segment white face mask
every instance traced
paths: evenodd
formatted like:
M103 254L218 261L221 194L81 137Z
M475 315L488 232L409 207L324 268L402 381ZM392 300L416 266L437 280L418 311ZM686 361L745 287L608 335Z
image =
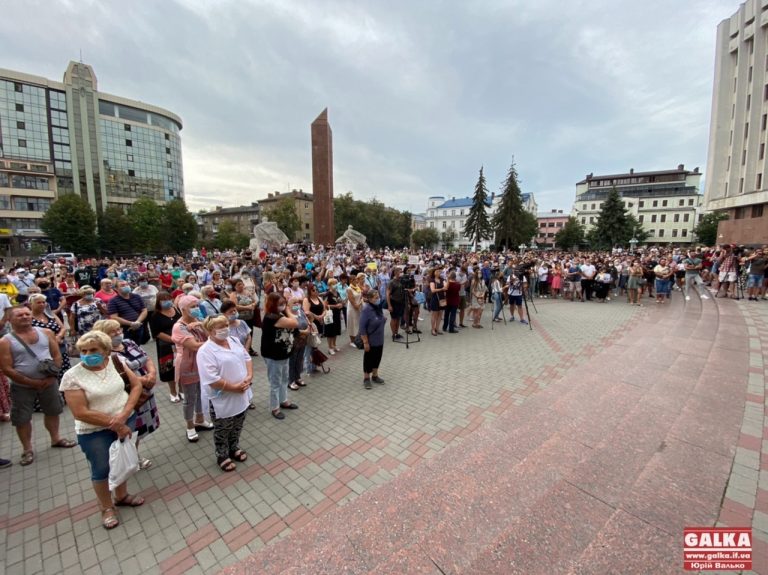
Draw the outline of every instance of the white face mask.
M227 328L223 328L219 329L214 332L215 334L216 339L223 340L227 339L229 336L230 330L227 326Z

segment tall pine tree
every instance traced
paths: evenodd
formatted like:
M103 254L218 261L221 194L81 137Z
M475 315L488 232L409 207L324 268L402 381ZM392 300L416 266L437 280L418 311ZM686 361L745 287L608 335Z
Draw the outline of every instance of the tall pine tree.
M492 229L489 216L486 210L488 199L488 191L486 185L486 181L481 166L473 198L473 204L470 210L463 229L463 234L473 243L473 249L477 250L477 245L486 239L490 238L492 233Z
M495 232L495 242L496 246L516 247L519 243L526 243L537 234L538 222L523 206L516 168L513 160L509 170L501 194L501 200L498 208L491 221L492 226Z
M601 248L608 249L618 245L623 245L628 243L632 236L632 226L630 222L622 200L617 190L613 186L602 206L596 225L589 233L589 238L593 248Z

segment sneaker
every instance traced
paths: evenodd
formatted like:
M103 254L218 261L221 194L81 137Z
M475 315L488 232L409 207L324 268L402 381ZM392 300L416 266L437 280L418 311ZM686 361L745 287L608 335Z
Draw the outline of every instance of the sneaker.
M12 464L13 463L9 460L5 459L0 459L0 469L3 469L11 466Z
M329 349L328 352L329 356L331 356L335 355L335 351L333 349Z
M214 429L214 425L211 421L204 421L200 423L195 423L195 430L198 431L206 431Z
M400 333L396 333L393 337L393 339L398 340L403 339L403 337Z
M377 376L373 376L371 380L375 383L380 384L384 384L385 382L386 381Z
M688 301L692 300L691 299L690 296L685 296L685 300ZM704 297L706 296L701 296Z
M169 395L170 402L173 403L179 403L181 400L180 396L178 395Z
M521 322L519 323L526 325L528 325L528 321L527 321L523 319L519 321Z
M199 437L197 431L194 429L186 429L186 434L188 441L193 443L198 441Z
M365 379L364 380L363 384L365 389L369 390L372 389L371 379Z
M352 348L357 349L357 347L354 343L350 343L349 346Z
M700 296L702 300L706 300L710 299L709 296L705 295L702 295Z

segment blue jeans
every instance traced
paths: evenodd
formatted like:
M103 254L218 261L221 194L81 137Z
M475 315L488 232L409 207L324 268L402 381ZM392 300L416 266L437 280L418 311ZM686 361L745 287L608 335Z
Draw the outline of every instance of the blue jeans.
M494 302L494 306L493 319L498 319L500 313L503 307L503 299L501 293L497 292L492 294L492 297Z
M267 368L268 379L270 386L270 408L272 411L279 409L280 404L287 402L287 388L289 381L289 359L279 360L264 358Z
M91 480L94 482L107 480L109 476L109 450L111 445L117 438L117 434L109 429L104 429L96 432L79 434L77 440L91 468ZM136 417L135 412L126 423L133 431Z

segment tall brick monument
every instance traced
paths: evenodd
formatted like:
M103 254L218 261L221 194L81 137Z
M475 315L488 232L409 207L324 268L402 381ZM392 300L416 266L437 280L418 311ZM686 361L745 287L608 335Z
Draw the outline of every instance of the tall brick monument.
M332 132L328 120L326 107L311 125L312 161L313 194L314 198L314 239L315 244L333 245L335 238L333 202L333 171Z

